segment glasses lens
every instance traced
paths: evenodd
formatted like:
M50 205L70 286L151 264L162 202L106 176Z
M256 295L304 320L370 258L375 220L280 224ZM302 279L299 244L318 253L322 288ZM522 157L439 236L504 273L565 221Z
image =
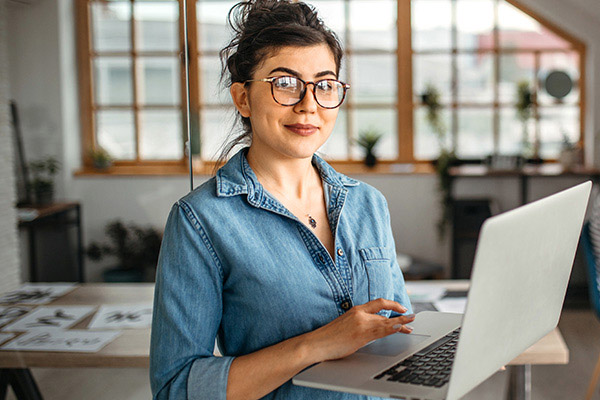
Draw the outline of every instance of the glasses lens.
M336 80L322 80L315 83L315 96L317 101L322 107L329 108L334 108L340 105L343 100L344 96L344 88L342 83Z
M304 85L302 81L294 77L285 76L277 78L273 82L273 96L277 102L283 105L292 105L298 102L301 96L304 89Z

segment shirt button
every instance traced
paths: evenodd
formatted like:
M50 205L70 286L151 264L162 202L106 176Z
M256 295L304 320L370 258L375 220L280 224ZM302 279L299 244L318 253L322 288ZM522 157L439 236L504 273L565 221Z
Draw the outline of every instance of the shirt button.
M324 261L325 261L323 256L319 254L318 257L321 262L324 263Z
M341 308L345 311L346 311L350 309L350 302L346 301L345 301L341 303Z
M340 257L344 255L344 253L342 249L340 248L338 248L337 253L339 257L340 255Z

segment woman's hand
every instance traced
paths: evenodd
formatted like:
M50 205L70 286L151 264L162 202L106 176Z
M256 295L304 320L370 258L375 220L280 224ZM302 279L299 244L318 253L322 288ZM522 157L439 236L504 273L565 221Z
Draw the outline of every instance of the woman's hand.
M413 329L405 324L414 321L414 314L390 318L375 314L381 310L391 310L402 314L408 310L397 302L380 298L352 308L344 314L328 324L309 333L305 337L309 344L315 363L327 360L342 358L355 352L361 347L374 340L399 332L410 333Z

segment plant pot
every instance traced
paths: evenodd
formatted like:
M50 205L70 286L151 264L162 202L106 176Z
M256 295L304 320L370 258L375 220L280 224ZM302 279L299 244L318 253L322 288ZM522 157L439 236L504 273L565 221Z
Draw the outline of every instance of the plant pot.
M53 203L54 193L54 192L53 188L42 188L44 189L35 190L34 193L34 201L36 205L47 205Z
M105 170L111 167L113 163L112 164L112 160L94 160L93 163L94 168L98 170Z
M371 152L367 152L364 162L367 167L372 168L377 164L377 159L375 155Z
M125 269L118 267L114 268L103 271L102 275L105 282L113 283L122 282L124 283L129 282L144 282L144 271L137 269Z

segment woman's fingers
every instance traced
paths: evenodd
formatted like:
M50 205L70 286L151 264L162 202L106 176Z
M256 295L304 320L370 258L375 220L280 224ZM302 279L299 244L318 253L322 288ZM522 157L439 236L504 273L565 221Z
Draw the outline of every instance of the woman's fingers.
M381 298L374 300L370 301L360 306L364 311L373 314L385 309L386 310L390 310L395 311L401 314L406 312L408 310L399 303L394 301Z

